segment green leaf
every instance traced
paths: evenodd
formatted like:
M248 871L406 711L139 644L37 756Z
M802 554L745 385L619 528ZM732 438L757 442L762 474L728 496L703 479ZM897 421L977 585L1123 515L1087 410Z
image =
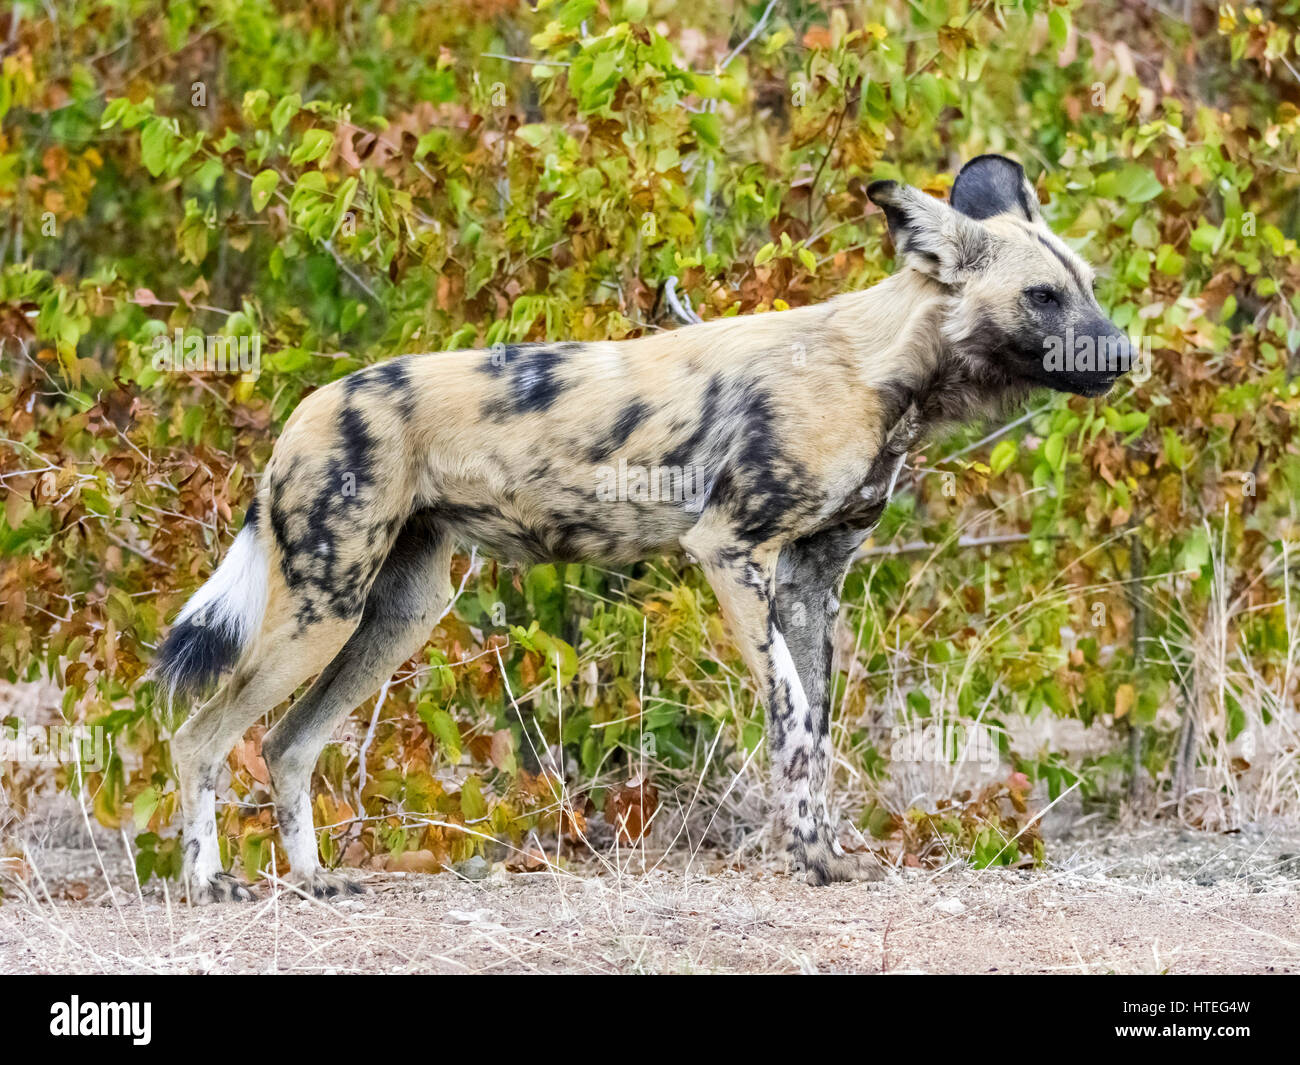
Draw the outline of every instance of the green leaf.
M944 91L943 84L939 78L927 72L921 74L913 79L914 95L918 95L924 103L927 111L932 115L936 114L942 109L944 102Z
M1201 571L1210 559L1210 548L1207 534L1203 528L1198 527L1191 530L1179 554L1178 561L1179 570L1186 570Z
M1186 469L1190 460L1190 456L1180 437L1173 428L1165 428L1163 432L1164 453L1166 457L1174 467L1181 471Z
M1058 431L1051 434L1044 443L1043 450L1044 459L1053 470L1059 470L1063 466L1065 454L1065 437L1063 433Z
M553 129L550 125L543 123L535 123L520 126L515 132L515 137L534 148L539 148L550 139L553 133ZM421 137L417 149L417 159L427 152L426 141L428 138L428 147L432 147L434 134L430 133Z
M715 150L721 147L722 141L722 127L720 117L714 112L704 112L691 115L689 123L691 128L695 133L698 142L704 146Z
M301 109L301 96L295 92L284 97L275 105L271 115L271 124L274 131L277 135L282 133L292 119Z
M350 210L359 186L358 178L354 176L347 179L341 184L337 192L333 216L332 230L337 230Z
M164 119L155 117L148 121L141 134L141 157L146 168L153 177L157 178L164 172L168 161L168 149L171 142L171 133Z
M1177 277L1183 274L1186 263L1185 257L1176 251L1172 245L1165 243L1160 245L1157 251L1156 262L1156 269L1167 276Z
M1220 229L1208 223L1201 223L1193 232L1189 240L1189 246L1191 250L1203 253L1212 253L1216 251L1221 237Z
M477 776L470 776L463 782L461 790L461 811L468 820L479 820L487 815L487 804L483 796L481 782Z
M135 871L138 884L143 884L148 881L155 871L155 865L157 857L156 851L151 847L141 847L137 852L135 858ZM141 839L137 838L138 847ZM149 832L146 836L153 836Z
M259 212L265 208L270 200L280 180L278 172L273 169L265 169L255 176L251 185L251 199L253 210Z
M1070 24L1068 12L1059 7L1052 7L1049 16L1049 34L1052 46L1059 52L1063 50L1068 40Z
M240 858L246 878L253 880L260 878L264 866L269 856L268 848L269 832L246 830L240 841Z
M333 144L333 136L328 131L320 129L311 129L305 133L299 146L293 153L290 160L292 165L299 166L318 160L328 153Z
M1111 171L1100 176L1096 183L1096 190L1099 195L1113 199L1117 198L1132 203L1142 203L1150 201L1164 191L1164 187L1156 176L1149 168L1137 163L1130 163L1115 171Z
M568 0L560 10L557 21L566 29L575 30L592 16L597 7L597 0Z
M449 762L454 765L459 763L461 756L461 736L455 721L445 709L434 709L427 714L421 713L426 725L439 741Z
M129 99L125 97L118 97L109 101L101 115L100 126L102 130L109 129L121 119L131 105Z
M240 143L240 137L238 132L233 129L227 129L220 139L213 146L213 150L219 153L224 154Z
M1116 427L1122 434L1139 434L1145 430L1150 421L1150 413L1145 411L1130 411L1118 417Z
M254 120L259 119L264 112L269 102L269 93L264 89L249 90L244 95L242 103L242 109L246 116Z
M996 444L991 453L989 463L991 474L997 476L1012 465L1018 456L1018 445L1014 440L1004 439Z
M156 788L149 786L144 789L135 796L132 805L132 817L136 832L143 832L156 810L160 800L160 796Z

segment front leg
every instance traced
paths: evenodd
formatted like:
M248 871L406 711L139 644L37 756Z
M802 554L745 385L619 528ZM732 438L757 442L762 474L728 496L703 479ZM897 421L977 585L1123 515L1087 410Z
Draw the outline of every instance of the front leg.
M840 590L847 570L866 532L842 527L808 536L783 547L777 565L776 602L778 623L807 700L812 733L810 763L807 775L808 807L789 810L793 838L802 842L804 866L810 881L815 884L848 879L880 879L884 873L873 857L846 855L837 843L827 803L827 793L831 772L830 708L834 626L838 615Z
M767 711L769 751L774 775L780 789L779 806L780 825L792 857L814 886L871 874L839 848L829 823L825 794L829 765L828 700L829 632L826 620L826 594L799 583L800 594L820 597L818 610L808 610L806 632L798 626L797 600L789 599L790 616L782 621L777 579L785 554L779 544L748 545L729 528L701 523L683 539L683 544L702 566L762 697ZM805 666L801 670L785 634L797 631L796 649ZM840 562L829 594L834 594L847 563ZM808 568L801 564L793 572L804 575Z

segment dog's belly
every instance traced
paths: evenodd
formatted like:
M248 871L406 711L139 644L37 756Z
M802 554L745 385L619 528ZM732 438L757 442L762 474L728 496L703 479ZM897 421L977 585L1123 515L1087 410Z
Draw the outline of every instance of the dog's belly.
M590 561L608 564L627 564L657 554L679 551L679 538L694 524L695 516L670 503L635 502L623 500L606 502L584 499L575 494L566 498L529 498L513 492L508 498L477 502L471 498L445 497L430 506L441 522L465 544L477 546L485 555L504 562L526 563Z
M582 561L624 564L680 549L679 540L697 521L702 487L668 475L651 477L645 470L622 463L596 464L576 459L574 446L542 435L533 448L508 447L500 438L481 452L430 450L415 494L420 508L427 508L461 541L500 561L523 563Z

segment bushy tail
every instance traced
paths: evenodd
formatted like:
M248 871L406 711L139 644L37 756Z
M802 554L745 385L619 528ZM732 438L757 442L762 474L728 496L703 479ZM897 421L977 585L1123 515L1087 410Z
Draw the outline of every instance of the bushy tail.
M243 527L215 573L185 605L160 649L151 671L171 700L178 692L197 693L215 681L223 671L233 665L260 627L267 603L269 562L257 533L258 505L255 501L249 510Z

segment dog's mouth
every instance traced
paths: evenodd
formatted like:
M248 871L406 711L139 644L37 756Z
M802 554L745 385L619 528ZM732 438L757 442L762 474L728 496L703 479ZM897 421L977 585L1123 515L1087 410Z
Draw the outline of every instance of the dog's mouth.
M1095 397L1107 394L1114 385L1119 375L1118 373L1109 373L1085 380L1077 387L1078 394L1089 397Z

